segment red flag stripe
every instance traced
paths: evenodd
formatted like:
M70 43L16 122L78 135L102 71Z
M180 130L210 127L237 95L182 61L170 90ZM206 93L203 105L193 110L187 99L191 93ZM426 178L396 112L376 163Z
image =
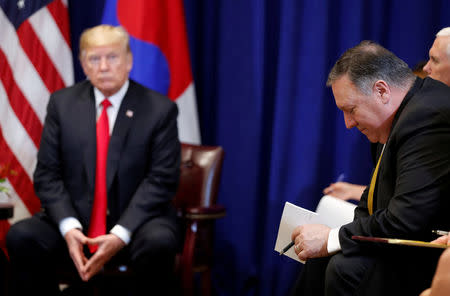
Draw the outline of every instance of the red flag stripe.
M187 88L192 81L193 81L191 69L187 36L187 32L185 24L185 18L182 0L180 4L174 6L175 9L170 8L168 12L169 14L169 40L170 45L167 49L169 53L171 63L180 65L173 68L174 73L173 76L174 81L170 84L174 85L169 90L169 97L173 97L178 98Z
M62 79L49 56L38 38L28 20L22 23L22 24L17 31L17 35L24 51L27 55L37 71L49 91L53 92L65 86Z
M15 81L13 75L11 68L9 64L3 51L0 49L0 64L3 65L0 70L0 78L2 83L5 87L5 90L8 95L8 99L11 107L34 143L39 148L40 139L43 127L41 122L18 86Z
M74 82L72 67L73 69L72 60L72 53L69 45L65 40L63 34L48 9L45 7L36 12L28 19L44 48L47 52L53 63L66 85L70 85Z
M45 117L47 101L50 94L38 73L22 48L15 29L9 21L9 20L0 8L0 26L2 34L0 34L0 48L4 53L8 61L17 85L42 123Z
M0 151L3 151L0 155L0 163L5 163L9 164L11 169L15 171L17 175L8 177L8 180L27 208L30 213L36 213L40 208L40 203L39 199L35 195L32 182L20 164L3 137L2 131L0 129Z
M18 160L30 179L32 178L33 172L36 165L36 156L38 152L38 149L17 117L7 98L8 97L2 83L0 83L0 125L3 132L3 136L7 144Z
M63 2L60 0L55 0L47 6L48 9L59 28L66 42L69 46L70 48L71 43L70 38L69 21L67 9Z

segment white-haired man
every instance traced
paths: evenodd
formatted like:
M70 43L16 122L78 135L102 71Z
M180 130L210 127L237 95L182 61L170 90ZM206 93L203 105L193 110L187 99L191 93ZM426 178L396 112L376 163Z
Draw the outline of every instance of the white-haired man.
M436 38L429 52L429 60L424 67L424 71L426 71L431 78L441 81L450 86L450 27L446 27L441 30L436 34Z
M424 69L429 75L430 77L443 82L450 86L450 26L442 29L436 34L436 38L429 52L429 60ZM450 250L448 250L441 256L431 288L425 291L420 295L422 296L443 295L450 292L450 279L448 271L450 270ZM447 235L439 238L432 242L439 243L446 243L450 245L450 237Z

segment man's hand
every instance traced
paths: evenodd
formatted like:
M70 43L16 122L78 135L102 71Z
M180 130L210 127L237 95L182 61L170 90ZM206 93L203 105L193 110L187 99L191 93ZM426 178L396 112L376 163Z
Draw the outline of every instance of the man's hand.
M328 235L330 231L330 227L320 224L307 224L295 228L292 234L292 239L295 243L294 249L300 260L305 261L310 258L323 257L329 255L327 249Z
M103 267L105 263L109 261L115 254L125 246L125 243L119 238L116 235L110 234L103 235L95 238L88 238L78 229L75 228L68 231L64 237L66 241L72 261L73 261L82 280L87 281L100 271ZM88 260L83 251L83 247L88 244L93 245L98 245L98 249L90 259Z
M66 241L70 256L75 265L78 272L81 278L83 278L83 272L85 265L88 260L84 254L83 250L83 246L87 243L87 237L78 229L75 228L70 230L65 234L64 238Z
M348 200L352 199L358 201L361 199L361 196L366 186L353 184L345 182L337 182L331 184L323 190L323 194L330 195L343 200Z
M450 245L450 236L448 235L443 235L445 236L441 236L435 240L434 239L431 243L441 244L445 244Z
M86 242L90 245L98 245L98 249L94 254L84 266L82 270L81 277L84 281L87 281L100 271L107 262L125 246L125 244L120 238L113 234L107 234L93 238L87 238Z

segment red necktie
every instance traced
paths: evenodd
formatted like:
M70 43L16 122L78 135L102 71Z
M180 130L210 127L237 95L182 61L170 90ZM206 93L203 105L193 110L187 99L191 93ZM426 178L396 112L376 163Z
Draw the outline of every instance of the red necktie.
M96 166L95 189L94 202L91 215L91 219L88 234L89 237L93 238L106 233L107 196L106 175L107 154L109 141L109 124L108 120L107 109L111 104L109 100L105 98L102 102L103 108L102 112L97 122L96 128L97 140ZM89 246L91 253L93 253L97 250L97 246Z

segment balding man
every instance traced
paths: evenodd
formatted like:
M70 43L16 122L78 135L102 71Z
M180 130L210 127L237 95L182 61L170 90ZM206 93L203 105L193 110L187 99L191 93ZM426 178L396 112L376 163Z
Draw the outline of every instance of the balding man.
M405 63L388 50L373 42L365 41L345 52L335 64L328 77L327 85L331 86L337 107L342 110L346 127L350 129L355 127L372 142L384 144L368 187L365 191L356 209L353 222L334 229L318 224L301 225L294 230L292 236L299 259L307 261L302 271L302 275L291 293L295 296L398 295L417 295L429 284L440 253L426 248L396 247L381 244L365 243L354 240L353 236L362 236L430 240L432 229L450 228L450 222L448 218L450 186L450 88L434 79L416 77Z

